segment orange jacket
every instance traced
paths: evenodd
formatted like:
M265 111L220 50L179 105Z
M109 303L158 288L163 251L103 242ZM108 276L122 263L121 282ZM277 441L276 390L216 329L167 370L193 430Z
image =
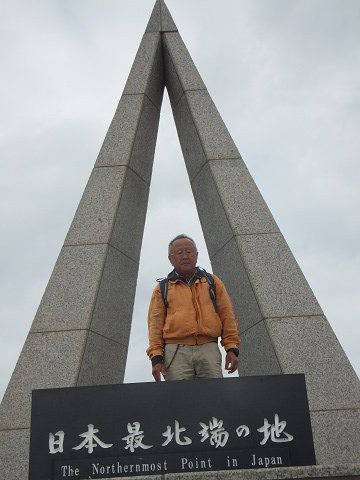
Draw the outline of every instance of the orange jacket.
M238 327L233 308L232 303L223 283L217 276L213 275L216 288L216 301L218 308L218 313L216 313L209 292L209 284L204 277L196 279L194 283L190 286L179 279L169 281L167 294L168 308L165 307L159 285L156 286L153 292L149 308L148 317L149 345L147 353L150 358L159 355L164 356L164 344L177 344L192 345L208 343L214 341L221 337L221 343L225 350L238 347L240 340L238 332Z

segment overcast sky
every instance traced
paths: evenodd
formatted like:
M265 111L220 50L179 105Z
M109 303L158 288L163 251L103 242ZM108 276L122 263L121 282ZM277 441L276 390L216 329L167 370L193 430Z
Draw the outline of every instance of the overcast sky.
M360 166L360 1L354 0L168 0L167 5L198 69L239 150L355 370L360 374L359 322ZM121 94L155 0L0 0L1 12L0 34L1 78L0 139L1 161L0 194L1 232L0 373L0 399L9 380ZM170 269L166 256L166 246L170 238L185 231L198 242L200 264L207 269L210 265L166 94L162 111L143 245L126 376L126 382L151 381L150 366L146 356L146 313L150 295L157 277L167 274Z

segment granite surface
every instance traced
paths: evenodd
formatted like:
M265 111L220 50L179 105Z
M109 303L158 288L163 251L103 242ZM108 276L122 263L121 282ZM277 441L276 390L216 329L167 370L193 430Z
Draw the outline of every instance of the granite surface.
M109 245L101 281L98 287L96 302L93 309L90 327L91 331L118 343L124 346L128 346L131 326L132 315L138 268L138 264L131 259L114 248Z
M126 166L115 166L111 167L94 168L89 179L76 212L68 233L65 240L65 245L77 245L103 243L109 242L118 208L119 201L121 197L125 182Z
M119 343L90 331L88 335L83 357L77 382L77 386L94 385L118 384L123 382L128 346Z
M186 95L184 94L179 101L175 109L173 109L174 118L182 151L190 181L191 182L200 171L207 161L202 144L189 107Z
M247 168L240 157L235 159L223 159L217 161L213 160L209 162L210 169L218 192L224 206L231 227L235 235L239 235L273 233L280 232L276 223Z
M170 31L177 31L177 28L165 3L163 0L156 0L155 4L146 29L146 32L159 31L163 32Z
M345 410L355 408L360 409L360 382L337 339L330 325L324 316L313 316L309 317L299 317L275 319L267 319L266 324L274 346L283 374L304 373L306 376L306 380L310 410Z
M171 58L172 62L175 67L176 72L183 91L194 90L206 90L206 87L184 43L179 33L175 32L164 34L164 49Z
M273 480L278 479L360 479L359 454L360 450L359 383L311 290L250 175L179 34L164 1L157 0L120 101L98 156L95 166L60 254L0 408L0 479L25 480L27 476L31 389L122 382L124 373L139 260L164 84L168 89L180 141L214 271L222 276L234 301L243 338L243 346L240 356L240 374L305 373L310 402L312 426L318 466L218 472L194 472L164 475L160 478Z
M228 292L232 300L238 321L240 334L242 334L254 325L263 320L263 318L257 300L239 252L238 246L234 237L229 241L215 255L211 257L211 262L214 273L220 276L225 285ZM248 362L251 362L251 355Z
M31 328L31 332L57 331L89 328L92 314L107 254L107 244L96 244L94 245L64 246L61 251L48 284Z
M150 479L163 480L284 480L311 479L316 480L325 479L360 480L360 463L353 463L351 464L331 464L325 466L321 465L294 467L271 468L240 470L217 471L211 472L188 472L168 474L161 476L151 476ZM121 477L121 479L130 478L139 480L145 477ZM120 480L120 477L112 479L115 480Z
M14 430L0 431L0 476L1 480L28 480L28 457L30 438L30 433L29 429L23 429L21 430Z
M314 411L310 412L314 443L317 462L325 465L334 464L349 464L359 462L360 444L360 409L354 409L350 410L340 410ZM360 474L360 469L357 473Z
M224 159L239 158L240 155L236 146L214 103L206 90L191 90L186 93L187 101L199 135L207 159Z
M85 330L52 332L35 333L29 334L26 341L0 407L0 430L30 428L31 394L32 389L51 388L57 388L75 386L82 358L82 353L86 343L87 334Z
M260 307L264 318L274 317L316 315L322 315L322 310L281 233L268 234L240 235L236 237L240 252Z
M241 342L239 352L239 375L276 375L284 373L281 368L281 366L269 332L264 321L261 321L241 334Z
M160 33L146 33L143 37L139 47L124 89L123 95L145 94L160 111L162 101L164 86L162 58L162 52L161 37Z
M204 235L210 260L233 238L233 232L226 213L222 199L218 192L214 178L207 164L192 183L192 187L199 217Z

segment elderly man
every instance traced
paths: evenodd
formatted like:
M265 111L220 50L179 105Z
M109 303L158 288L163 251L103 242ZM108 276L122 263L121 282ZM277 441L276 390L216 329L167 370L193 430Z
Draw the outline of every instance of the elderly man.
M218 337L226 351L225 368L231 374L238 368L238 353L239 339L237 323L231 301L222 282L217 276L209 274L197 266L198 253L194 240L183 234L174 238L169 245L168 258L174 269L153 291L148 314L149 346L147 353L152 363L152 375L156 381L160 381L162 376L167 380L178 380L200 378L222 378L221 355L218 345Z

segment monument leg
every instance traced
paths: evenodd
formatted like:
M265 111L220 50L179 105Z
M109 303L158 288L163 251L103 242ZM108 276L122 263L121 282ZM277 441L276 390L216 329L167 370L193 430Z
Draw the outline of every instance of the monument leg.
M37 313L0 407L0 441L1 479L22 480L27 479L31 396L31 391L35 389L118 383L123 382L140 254L164 84L160 33L145 33L141 43L121 99L55 266Z

